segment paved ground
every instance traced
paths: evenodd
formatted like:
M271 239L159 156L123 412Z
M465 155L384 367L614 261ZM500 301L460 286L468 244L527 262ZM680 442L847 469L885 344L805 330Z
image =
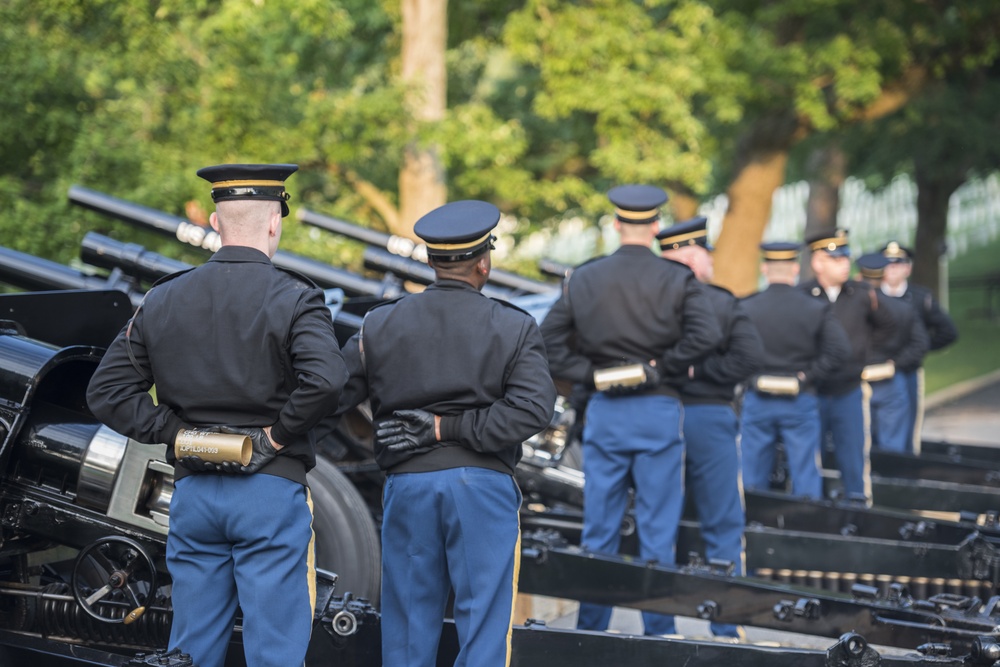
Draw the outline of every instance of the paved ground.
M957 443L1000 446L1000 381L997 381L926 410L923 428L923 438L929 440L944 440Z

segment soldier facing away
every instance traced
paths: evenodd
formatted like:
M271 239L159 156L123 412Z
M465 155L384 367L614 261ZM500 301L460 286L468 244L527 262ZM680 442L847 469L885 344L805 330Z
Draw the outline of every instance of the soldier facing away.
M343 348L351 376L339 407L341 412L369 399L376 431L374 458L387 475L383 497L382 556L382 662L393 667L434 667L450 588L455 593L454 614L460 647L457 665L496 667L510 664L512 606L516 592L521 495L512 474L522 454L522 442L550 424L556 397L538 327L531 315L508 303L488 298L481 293L491 268L492 231L499 219L499 209L483 201L458 201L435 209L416 222L414 231L425 243L436 280L424 291L376 306L367 314L362 328Z
M734 403L736 386L744 382L759 370L763 348L755 327L732 294L726 290L709 284L713 275L712 248L708 241L706 217L697 217L663 230L657 234L662 257L688 266L705 286L704 292L718 321L723 337L719 345L689 368L689 378L681 385L681 398L684 410L683 431L685 442L685 485L687 498L692 499L698 515L707 558L732 561L735 574L741 576L745 573L744 540L745 513L740 474L739 427ZM740 637L738 626L712 623L711 630L715 636Z
M244 434L252 439L252 456L246 466L235 462L216 464L191 455L174 461L174 451L168 447L167 460L175 463L175 488L171 501L166 560L172 580L173 616L169 646L191 654L194 663L204 667L222 667L234 625L237 602L243 610L243 646L249 667L287 667L304 663L314 615L315 575L312 553L312 511L305 473L316 464L312 427L335 407L347 375L322 292L307 279L274 267L270 259L277 250L288 199L283 183L297 165L241 165L208 166L197 173L211 183L216 209L209 221L221 235L222 246L205 265L166 278L151 289L129 323L112 343L88 386L88 402L94 414L112 428L142 443L173 443L181 432ZM155 384L157 401L148 392Z
M611 255L595 259L576 268L565 282L562 295L546 316L541 327L553 376L597 389L588 405L583 436L583 468L585 475L583 545L595 552L617 554L620 543L620 526L628 506L630 485L635 487L635 512L640 538L640 557L669 564L675 562L675 543L682 509L684 441L681 431L682 409L677 388L697 360L716 347L721 339L718 322L695 276L687 267L663 260L651 251L660 218L659 208L667 201L667 194L654 186L632 185L613 188L607 195L615 207L615 224L622 246ZM581 603L577 627L602 631L608 627L611 608ZM644 632L649 635L674 634L675 628L673 616L643 612Z
M810 298L795 287L799 273L800 244L785 242L761 244L762 258L761 271L769 286L765 290L745 298L742 304L761 337L764 349L763 364L760 374L750 381L744 398L741 427L744 483L747 489L767 489L774 464L776 447L780 443L784 446L789 465L792 494L817 499L822 496L819 454L820 418L816 386L831 377L850 352L849 343L843 329L833 314L831 304Z
M901 453L909 451L912 445L912 432L913 416L910 408L906 377L915 374L930 346L930 339L918 312L904 301L886 296L879 288L890 260L881 253L869 253L858 258L857 262L862 278L875 288L882 307L892 312L897 325L892 336L873 336L866 361L872 372L866 379L871 389L870 411L872 447Z

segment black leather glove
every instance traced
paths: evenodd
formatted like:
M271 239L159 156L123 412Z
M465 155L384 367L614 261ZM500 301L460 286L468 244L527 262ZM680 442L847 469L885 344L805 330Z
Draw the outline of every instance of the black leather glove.
M647 389L656 387L660 385L662 380L662 375L657 367L648 362L643 362L642 364L646 377L645 382L640 385L643 389Z
M177 459L176 463L191 471L200 472L220 472L219 465L215 463L204 460L197 456L192 455L182 457Z
M252 443L252 454L250 462L245 467L236 462L220 464L220 471L224 472L248 475L256 472L276 457L278 452L263 429L256 427L245 428L222 426L219 431L223 433L245 435L250 436Z
M605 393L612 396L625 396L635 394L657 386L661 383L662 375L656 367L648 362L639 362L642 366L645 377L644 381L638 384L626 385L614 385L607 389Z
M398 453L431 446L437 442L435 423L435 414L422 410L398 410L393 413L393 418L385 421L380 424L375 434L376 444L384 447L390 452Z

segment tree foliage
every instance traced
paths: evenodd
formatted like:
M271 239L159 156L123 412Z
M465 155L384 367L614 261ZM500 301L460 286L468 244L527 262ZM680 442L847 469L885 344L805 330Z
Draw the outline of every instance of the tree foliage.
M414 125L407 116L406 91L400 80L401 12L392 0L76 0L0 2L0 54L5 64L5 94L0 101L0 196L6 214L0 222L5 245L69 262L84 232L94 228L177 256L176 245L66 205L65 192L73 182L196 220L211 209L207 186L193 174L198 167L219 162L296 162L303 167L290 183L293 202L381 229L398 208L398 176L406 146L414 141L439 147L451 198L486 198L523 221L519 233L579 212L594 220L608 209L603 193L612 185L632 180L663 185L676 192L704 195L724 190L740 171L747 149L786 150L808 133L842 134L848 127L870 123L880 104L903 106L914 86L947 79L947 73L978 71L989 82L996 80L998 10L977 0L865 2L861 0L491 0L448 2L448 110L442 121ZM357 259L359 249L326 234L289 224L283 247L341 264ZM873 149L884 142L878 134L868 140Z

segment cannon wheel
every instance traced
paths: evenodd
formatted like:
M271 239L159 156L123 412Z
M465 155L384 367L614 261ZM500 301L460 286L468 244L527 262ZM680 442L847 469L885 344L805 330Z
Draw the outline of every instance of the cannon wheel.
M313 529L315 533L316 567L338 574L336 595L352 592L355 597L365 598L378 608L381 574L380 537L374 521L365 502L348 478L339 471L334 463L320 456L315 469L308 474L314 508Z

